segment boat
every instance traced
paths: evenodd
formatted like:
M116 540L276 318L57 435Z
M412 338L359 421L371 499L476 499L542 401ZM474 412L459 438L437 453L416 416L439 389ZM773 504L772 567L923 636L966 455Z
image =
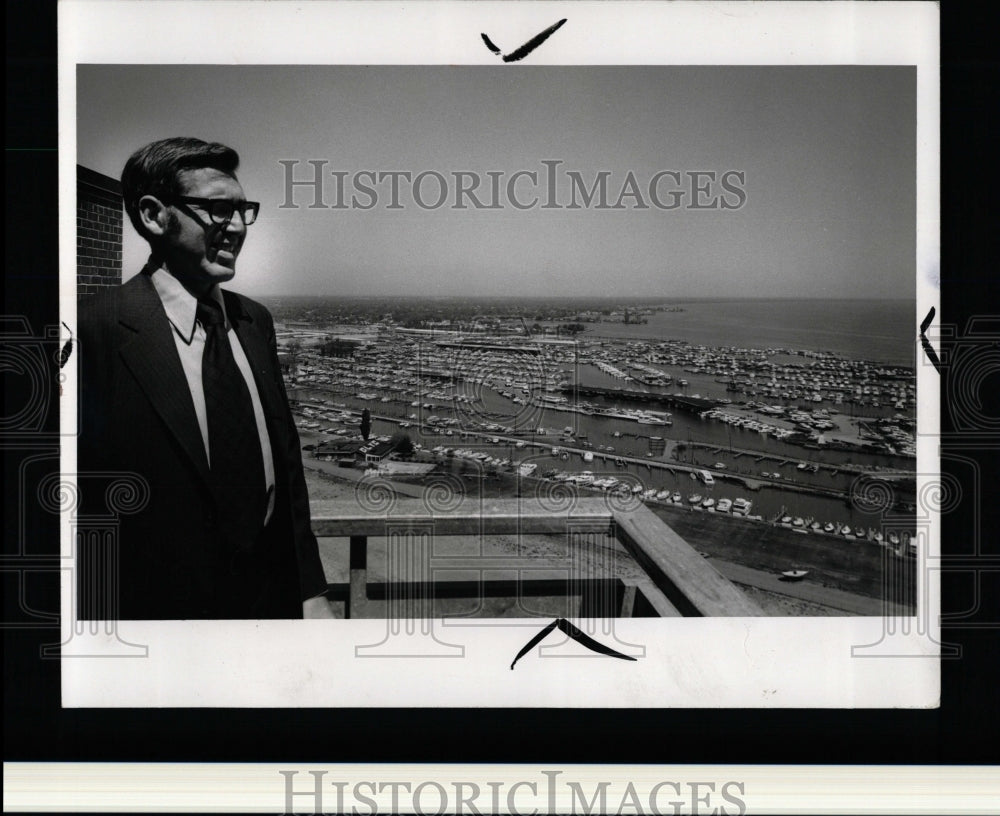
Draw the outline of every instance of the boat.
M668 499L670 495L668 490L661 490L656 493L655 498L659 501L664 501Z
M800 517L795 517L792 522L793 527L800 528L804 527L804 520Z
M788 570L780 572L783 580L795 581L803 579L808 574L808 570Z
M702 480L706 486L710 486L714 485L714 479L712 475L706 470L700 470L699 474Z
M711 509L715 505L715 501L712 497L708 497L702 502L702 506L706 509Z
M724 498L719 500L716 509L719 512L728 513L732 508L732 501L726 498Z
M827 522L823 528L824 532L829 533L835 533L835 528L832 522Z
M784 515L780 520L781 525L782 524L790 524L792 520L792 517L788 515Z
M702 502L702 497L699 493L690 495L688 500L690 504L694 505L698 505Z
M745 498L738 498L733 501L732 509L733 515L748 515L753 503Z
M682 497L679 492L673 492L670 497L671 502L676 503L682 503Z

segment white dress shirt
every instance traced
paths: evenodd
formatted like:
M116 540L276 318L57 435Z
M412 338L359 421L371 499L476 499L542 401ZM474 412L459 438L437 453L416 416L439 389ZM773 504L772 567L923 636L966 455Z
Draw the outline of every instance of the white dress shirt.
M196 317L197 299L182 286L166 269L161 268L152 273L151 279L163 305L172 328L175 343L192 398L207 457L210 462L207 413L202 377L202 360L206 337L205 329ZM263 409L249 362L235 332L227 319L227 334L236 364L248 387L261 446L265 483L268 499L265 524L271 520L275 503L275 474L273 457ZM225 305L219 286L214 286L209 294L220 306L225 317Z

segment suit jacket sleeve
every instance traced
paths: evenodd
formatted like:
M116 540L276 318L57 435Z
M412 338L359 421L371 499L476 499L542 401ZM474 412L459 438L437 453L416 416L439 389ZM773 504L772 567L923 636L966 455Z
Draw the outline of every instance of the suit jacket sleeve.
M317 541L311 526L311 517L307 486L305 481L298 433L291 413L278 359L275 333L270 313L263 309L266 319L265 329L271 361L282 399L282 422L285 428L276 444L284 440L285 448L280 454L280 460L287 469L286 477L290 496L292 529L299 570L299 580L303 600L315 597L325 591L328 585L319 554Z

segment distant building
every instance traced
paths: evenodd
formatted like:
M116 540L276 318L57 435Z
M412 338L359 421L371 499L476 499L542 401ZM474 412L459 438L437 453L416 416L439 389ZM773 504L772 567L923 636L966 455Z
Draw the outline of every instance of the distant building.
M375 465L379 464L393 452L396 448L398 442L391 441L379 443L376 447L365 454L365 459L366 463Z
M278 360L281 371L283 377L289 377L292 373L293 359L292 355L286 352L278 352Z
M357 340L342 338L332 338L323 342L320 347L320 352L326 356L338 358L353 358L363 346L362 342Z
M328 457L337 459L346 458L356 458L360 455L360 451L364 444L361 440L353 439L340 439L338 438L325 441L318 444L313 451L314 458L322 459Z

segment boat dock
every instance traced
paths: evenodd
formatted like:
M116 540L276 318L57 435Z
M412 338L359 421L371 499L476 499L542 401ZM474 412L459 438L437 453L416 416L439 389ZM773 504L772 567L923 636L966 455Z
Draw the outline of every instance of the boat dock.
M715 400L672 394L653 393L628 389L595 387L589 386L566 386L561 389L564 394L573 394L584 397L598 397L614 400L627 400L639 402L649 402L698 413L719 407L720 403Z
M797 459L789 458L784 455L762 453L758 451L733 447L721 447L716 444L687 441L678 441L676 446L680 451L688 448L706 451L713 455L728 453L732 455L734 459L740 456L753 457L753 461L758 464L766 460L773 463L778 467L804 464L810 467L817 467L819 471L829 472L832 476L843 472L853 474L872 473L871 468L867 466L844 463L834 465L821 463L814 460ZM897 475L905 475L910 471L884 470L876 471L882 475L888 476Z

